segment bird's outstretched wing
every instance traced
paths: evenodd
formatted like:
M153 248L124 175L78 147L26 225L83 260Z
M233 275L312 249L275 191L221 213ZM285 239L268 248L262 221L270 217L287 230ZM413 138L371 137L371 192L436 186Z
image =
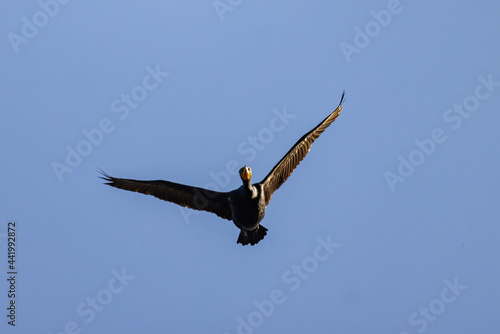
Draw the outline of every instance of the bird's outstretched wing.
M110 176L101 170L102 175L101 178L108 182L105 184L118 188L154 196L160 199L193 209L211 212L225 219L232 220L232 212L229 204L228 193L223 193L201 188L189 186L162 180L145 181L117 178Z
M296 143L278 163L274 167L271 171L260 183L264 187L266 206L269 202L272 195L287 179L291 175L293 171L305 157L309 151L312 144L331 123L339 116L343 106L345 92L344 90L338 107L333 112L314 128L297 141Z

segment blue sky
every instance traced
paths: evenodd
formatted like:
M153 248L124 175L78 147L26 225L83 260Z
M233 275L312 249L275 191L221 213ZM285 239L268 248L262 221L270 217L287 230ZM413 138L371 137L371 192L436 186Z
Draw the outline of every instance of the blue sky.
M0 4L2 92L0 190L1 333L280 333L495 333L500 329L498 310L500 270L497 264L499 251L500 83L499 2L449 1L265 2L238 0L202 1L92 2L35 0ZM101 185L97 167L116 177L165 180L228 191L242 185L233 166L251 165L255 183L260 181L291 146L336 107L344 88L348 97L341 115L314 144L308 156L273 197L262 224L270 230L264 240L254 247L237 246L237 227L213 214L188 211L154 198ZM7 229L9 221L16 221L16 329L8 324Z

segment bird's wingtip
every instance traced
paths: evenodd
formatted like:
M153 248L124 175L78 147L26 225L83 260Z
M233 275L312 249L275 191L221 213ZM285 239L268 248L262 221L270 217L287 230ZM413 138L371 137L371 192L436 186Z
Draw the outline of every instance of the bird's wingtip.
M345 100L345 89L344 89L339 103L339 107L342 107L345 102L346 98Z
M104 172L102 169L98 168L97 167L97 171L102 175L98 177L104 180L109 182L104 184L111 184L112 180L113 181L111 176Z

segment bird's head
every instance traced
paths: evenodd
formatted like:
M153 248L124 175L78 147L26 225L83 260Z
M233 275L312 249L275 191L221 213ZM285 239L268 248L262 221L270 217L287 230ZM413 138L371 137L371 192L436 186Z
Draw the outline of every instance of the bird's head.
M251 178L252 172L250 167L246 166L240 168L239 172L240 176L243 181L249 181Z

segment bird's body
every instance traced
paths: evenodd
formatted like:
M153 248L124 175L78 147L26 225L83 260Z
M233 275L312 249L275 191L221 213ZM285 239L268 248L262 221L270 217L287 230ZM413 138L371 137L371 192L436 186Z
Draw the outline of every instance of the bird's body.
M232 219L235 225L241 230L238 242L244 244L251 243L252 245L262 239L266 234L267 229L259 225L265 215L265 210L266 206L264 190L261 184L256 184L252 185L249 180L248 182L228 194L229 202L232 213ZM263 237L258 239L259 234ZM250 168L246 166L242 168Z
M229 193L229 202L232 213L232 219L236 226L246 231L250 231L256 228L260 222L264 218L266 205L264 193L261 185L257 184L250 187L243 186Z
M260 224L265 214L265 210L273 194L287 179L309 151L312 144L319 136L339 115L344 99L343 93L338 107L318 125L302 137L275 166L271 171L261 182L252 184L251 179L252 172L249 166L242 167L239 172L243 185L235 190L228 192L219 192L201 188L184 185L168 181L159 180L153 181L145 181L116 178L110 176L103 172L103 177L111 186L154 196L164 200L197 210L202 210L214 213L225 219L232 220L237 227L241 230L237 242L243 245L249 244L254 245L264 238L268 230Z

